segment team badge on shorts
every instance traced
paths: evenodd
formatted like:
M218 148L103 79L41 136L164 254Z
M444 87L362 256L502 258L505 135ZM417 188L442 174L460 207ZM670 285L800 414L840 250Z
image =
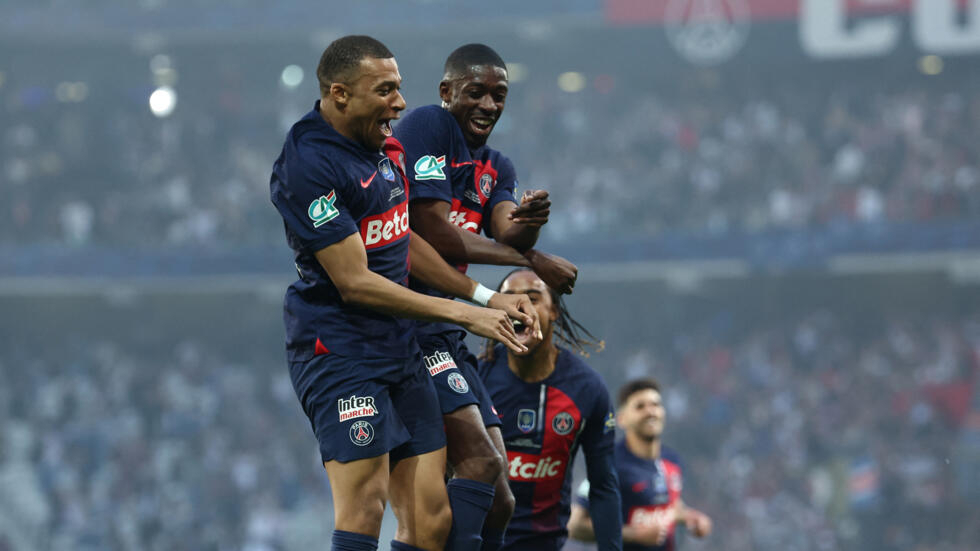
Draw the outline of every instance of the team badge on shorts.
M553 418L552 425L554 432L560 435L565 435L571 432L574 427L574 420L571 414L563 411L559 413Z
M452 390L460 394L468 393L469 386L464 377L460 373L454 372L447 377L447 382Z
M353 443L358 446L365 446L369 444L373 441L375 433L373 426L367 421L356 421L351 426L349 432L350 438Z
M529 433L534 429L536 415L535 411L531 409L520 409L518 413L517 423L520 430L525 433Z

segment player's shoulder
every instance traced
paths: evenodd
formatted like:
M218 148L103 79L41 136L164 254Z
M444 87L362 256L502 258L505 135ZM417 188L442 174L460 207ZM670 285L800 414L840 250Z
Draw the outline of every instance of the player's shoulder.
M396 135L404 134L407 131L412 131L421 129L434 130L450 128L449 124L455 124L455 120L450 113L438 105L433 104L418 107L410 110L401 116L394 130Z
M674 449L669 447L665 445L662 445L661 450L661 458L663 461L672 463L681 469L681 457Z
M556 385L564 388L566 392L577 395L579 400L595 402L602 398L608 401L608 392L605 382L600 374L586 362L584 358L575 352L559 347L559 354L556 367L556 371L560 370L560 374L556 381Z

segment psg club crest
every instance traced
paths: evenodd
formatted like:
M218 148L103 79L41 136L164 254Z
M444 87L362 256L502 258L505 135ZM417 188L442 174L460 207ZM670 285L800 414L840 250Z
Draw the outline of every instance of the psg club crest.
M529 433L534 429L536 416L535 411L530 409L520 409L518 413L517 423L520 430L525 433Z
M563 411L559 413L553 418L552 425L554 432L560 435L565 435L571 432L574 427L574 418L568 413Z
M447 381L451 389L456 392L462 394L468 392L469 388L468 384L463 376L457 372L453 372L447 377Z
M492 191L493 185L493 177L489 173L485 173L481 175L478 183L480 191L483 197L489 197Z
M367 421L360 420L353 423L350 428L349 433L351 441L358 446L365 446L369 444L373 441L375 433L373 426Z

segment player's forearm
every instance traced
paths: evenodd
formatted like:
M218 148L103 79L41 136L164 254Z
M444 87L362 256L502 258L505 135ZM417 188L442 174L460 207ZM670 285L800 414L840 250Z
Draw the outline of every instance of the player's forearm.
M539 236L541 227L521 224L511 224L497 237L497 241L523 253L534 247Z
M444 220L438 220L426 225L417 232L436 249L441 256L449 262L458 263L466 263L529 267L529 262L520 251L506 244L502 244L454 225Z
M462 325L471 317L473 306L451 300L433 297L415 292L372 272L367 272L355 280L347 282L343 287L338 286L344 302L399 317L430 321L448 322Z
M622 549L622 530L621 499L618 480L611 451L607 453L586 455L586 463L589 480L589 506L593 529L598 550L602 551Z
M471 297L477 283L447 263L433 247L418 234L412 231L410 243L410 275L426 285L446 294L467 299Z

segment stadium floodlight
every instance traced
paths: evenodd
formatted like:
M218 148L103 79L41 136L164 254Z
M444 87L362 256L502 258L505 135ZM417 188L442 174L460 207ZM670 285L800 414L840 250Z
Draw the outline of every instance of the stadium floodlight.
M937 75L941 73L944 67L944 63L941 57L934 55L925 55L920 58L918 62L918 69L924 74L932 76L933 75Z
M565 92L574 93L581 91L586 86L586 79L581 73L572 71L563 73L558 78L558 85L561 90Z
M508 81L514 83L524 81L528 72L526 65L515 62L507 62L506 65Z
M159 118L164 118L170 116L176 107L177 97L175 90L168 86L161 86L153 91L149 98L149 106L154 115Z
M291 64L284 68L281 74L281 81L284 86L290 89L296 88L298 86L303 82L304 76L304 71L299 65Z

